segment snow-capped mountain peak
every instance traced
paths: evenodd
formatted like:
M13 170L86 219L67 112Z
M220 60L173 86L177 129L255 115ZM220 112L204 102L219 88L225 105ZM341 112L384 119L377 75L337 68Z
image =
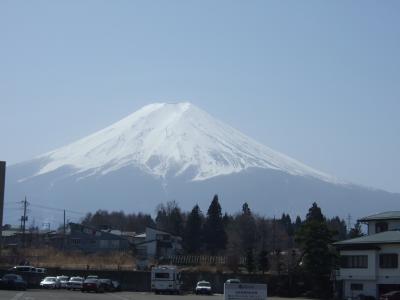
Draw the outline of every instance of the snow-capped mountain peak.
M336 178L313 169L295 160L273 150L255 141L229 126L217 120L204 111L189 103L183 103L156 103L145 106L132 114L108 127L68 145L42 155L39 157L44 163L35 176L48 173L63 167L70 167L74 170L72 174L81 174L87 176L94 174L105 174L127 166L133 166L155 176L165 178L172 176L178 176L187 172L194 181L203 180L217 176L240 172L249 168L262 168L278 170L294 175L314 177L329 182L338 183Z

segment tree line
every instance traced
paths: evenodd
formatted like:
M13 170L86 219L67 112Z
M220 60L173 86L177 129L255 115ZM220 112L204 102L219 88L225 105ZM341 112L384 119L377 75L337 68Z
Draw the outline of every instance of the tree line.
M248 255L250 251L257 253L268 252L299 247L295 236L305 221L298 215L293 221L289 214L284 213L278 218L267 218L254 213L247 203L243 203L241 211L233 214L223 213L217 194L212 200L205 215L197 204L188 212L182 211L177 202L173 201L158 205L154 220L150 214L138 213L111 212L100 210L94 213L88 213L82 220L81 224L101 229L117 229L123 231L130 231L138 233L144 232L146 227L151 227L166 231L178 236L182 237L185 254L236 255ZM326 225L332 234L332 240L336 241L345 239L351 236L356 236L361 233L358 226L349 231L344 220L337 216L332 218L325 218Z

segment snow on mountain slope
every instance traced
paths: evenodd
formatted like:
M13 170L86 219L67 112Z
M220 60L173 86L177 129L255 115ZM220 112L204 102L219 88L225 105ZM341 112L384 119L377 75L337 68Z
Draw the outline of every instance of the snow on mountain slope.
M222 175L240 172L251 167L279 170L293 175L308 176L332 183L340 183L336 178L313 169L293 159L275 151L257 142L211 116L204 111L189 103L178 103L174 104L160 103L148 105L110 126L78 141L37 157L45 162L40 169L34 176L45 174L66 166L73 169L72 175L81 174L87 176L98 174L105 174L131 165L157 177L165 178L182 174L190 169L192 176L191 181L199 181Z

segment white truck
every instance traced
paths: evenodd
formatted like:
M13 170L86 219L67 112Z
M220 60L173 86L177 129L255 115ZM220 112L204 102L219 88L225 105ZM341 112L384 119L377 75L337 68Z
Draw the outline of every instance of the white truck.
M162 293L179 294L181 290L181 286L182 284L181 279L181 275L179 271L176 266L170 266L167 265L163 266L156 266L152 268L151 273L151 290L157 294Z

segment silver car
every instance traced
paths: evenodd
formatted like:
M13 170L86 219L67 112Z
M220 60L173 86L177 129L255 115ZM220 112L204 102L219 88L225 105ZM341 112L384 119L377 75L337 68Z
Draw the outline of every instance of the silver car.
M40 287L43 288L49 288L53 289L60 288L61 285L60 284L59 279L58 281L56 277L45 277L40 283Z
M71 277L69 281L67 282L66 287L69 290L76 290L74 289L81 290L82 288L82 287L84 279L82 277L76 276L75 277Z
M65 288L67 287L67 283L69 279L69 277L64 275L60 276L55 277L57 278L57 279L60 283L60 288Z

